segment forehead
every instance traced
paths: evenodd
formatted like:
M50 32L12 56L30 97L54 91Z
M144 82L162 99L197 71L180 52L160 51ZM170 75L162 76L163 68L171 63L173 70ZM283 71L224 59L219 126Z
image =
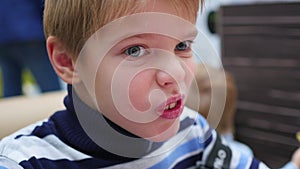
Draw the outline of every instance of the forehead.
M174 0L146 0L145 5L143 9L144 12L151 12L166 13L168 14L177 16L182 18L192 23L196 22L195 21L196 15L194 17L192 11L195 10L197 11L197 9L187 9L185 5L186 1L181 1L183 0L178 1Z
M110 0L106 2L102 10L102 8L98 10L98 19L100 19L100 22L104 22L102 26L107 24L112 21L122 17L138 13L149 12L153 12L164 13L177 16L182 18L194 24L195 24L197 15L198 7L198 0L190 0L186 1L178 0L120 0ZM115 12L111 13L111 8L115 9ZM109 12L109 15L106 14Z
M123 17L108 24L103 27L98 31L94 35L95 37L103 42L109 43L113 43L129 37L146 34L154 34L161 35L169 37L180 40L186 40L186 38L190 36L191 38L197 36L197 30L194 24L181 18L176 15L169 14L156 12L145 12L143 13L138 13L128 16Z

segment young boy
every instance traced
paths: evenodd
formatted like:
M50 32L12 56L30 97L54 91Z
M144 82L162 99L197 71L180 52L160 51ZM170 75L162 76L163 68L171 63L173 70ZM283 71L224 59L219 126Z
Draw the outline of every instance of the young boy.
M51 63L59 76L68 84L68 94L64 101L67 110L57 112L46 121L38 123L23 129L1 141L0 146L0 167L5 168L35 168L39 169L54 168L88 169L93 168L161 168L268 168L255 159L249 158L237 152L233 152L220 138L214 130L210 129L204 118L200 117L193 111L184 107L184 103L193 77L194 65L190 46L197 33L194 27L199 4L198 0L183 1L179 0L100 0L96 1L86 0L46 0L44 17L45 31L47 38L47 47Z

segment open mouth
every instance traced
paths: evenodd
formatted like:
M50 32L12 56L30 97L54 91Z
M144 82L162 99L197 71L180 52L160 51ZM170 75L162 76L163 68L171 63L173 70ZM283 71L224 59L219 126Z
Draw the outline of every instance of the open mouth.
M184 99L183 95L179 95L179 96L169 98L166 102L161 105L158 110L159 110L160 116L161 118L170 119L174 119L178 118L181 114L184 106L183 105L183 99Z
M168 111L173 110L177 108L179 108L177 107L181 105L181 100L179 100L177 101L172 103L168 105L166 105L164 111Z

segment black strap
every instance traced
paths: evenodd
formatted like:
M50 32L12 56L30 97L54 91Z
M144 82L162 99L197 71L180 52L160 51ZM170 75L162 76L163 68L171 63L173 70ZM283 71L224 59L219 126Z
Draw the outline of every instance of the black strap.
M226 145L223 144L221 139L219 135L217 134L216 140L211 152L210 153L207 159L205 164L205 168L214 169L229 169L230 167L230 163L232 156L232 152L230 148Z

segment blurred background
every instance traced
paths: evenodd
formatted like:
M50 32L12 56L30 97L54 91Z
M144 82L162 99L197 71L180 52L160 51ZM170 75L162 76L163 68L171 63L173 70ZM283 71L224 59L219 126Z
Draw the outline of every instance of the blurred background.
M265 162L272 168L279 168L290 159L291 154L300 145L295 138L297 131L300 131L300 0L214 0L212 1L207 1L202 15L198 21L198 26L209 38L219 54L222 63L225 70L231 73L235 79L238 90L238 99L235 120L235 139L246 144L253 150L255 156ZM220 66L214 57L205 56L203 60L208 63L216 67Z
M238 90L238 98L235 121L235 138L251 147L255 156L265 162L272 168L278 168L290 160L291 154L299 145L295 137L300 128L300 0L206 0L203 11L198 19L197 26L210 40L218 55L213 57L208 54L203 53L203 61L215 67L220 67L222 62L224 69L231 73L235 79ZM22 95L29 96L34 96L44 92L60 90L64 88L64 84L58 80L50 66L45 49L41 47L45 42L42 31L42 4L32 0L0 0L0 21L1 25L0 32L0 98ZM207 44L200 44L205 48ZM36 68L37 64L41 67Z
M0 87L0 97L9 97L23 95L35 95L42 92L48 92L58 90L62 87L59 80L52 68L47 55L42 23L43 7L43 1L23 0L1 0L0 5L0 21L1 25L0 32L0 66L1 70Z

